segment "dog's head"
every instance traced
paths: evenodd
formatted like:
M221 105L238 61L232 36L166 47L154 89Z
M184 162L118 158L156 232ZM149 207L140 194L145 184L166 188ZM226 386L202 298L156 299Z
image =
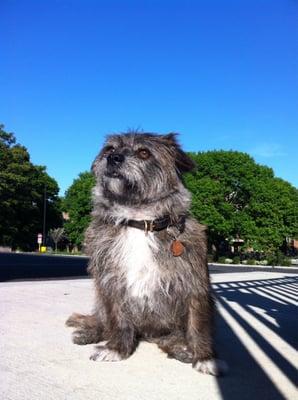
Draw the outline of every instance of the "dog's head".
M195 166L193 162L186 153L182 151L176 139L176 134L160 135L148 133L140 133L131 132L119 135L112 135L108 137L104 146L92 165L92 170L95 175L97 183L101 188L104 196L116 202L124 204L132 204L156 201L177 189L181 183L181 175L185 172L191 171Z

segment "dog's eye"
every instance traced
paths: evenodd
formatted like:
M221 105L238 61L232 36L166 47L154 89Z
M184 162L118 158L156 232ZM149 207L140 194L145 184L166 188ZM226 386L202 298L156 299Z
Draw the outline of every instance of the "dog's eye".
M142 149L138 149L137 153L139 157L140 158L145 160L149 158L151 154L149 151L149 150L141 148Z
M115 152L115 148L113 146L109 145L110 146L106 146L104 149L104 154L109 154Z

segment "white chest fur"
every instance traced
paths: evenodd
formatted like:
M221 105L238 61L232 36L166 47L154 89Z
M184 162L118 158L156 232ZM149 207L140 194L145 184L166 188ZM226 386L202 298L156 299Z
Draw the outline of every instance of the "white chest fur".
M153 300L152 297L153 292L161 285L161 272L159 267L154 258L154 250L157 249L154 233L148 232L147 236L144 231L130 227L129 226L121 235L119 238L118 246L118 258L122 271L124 279L126 279L127 288L131 296L134 297L140 301L146 301L149 303Z

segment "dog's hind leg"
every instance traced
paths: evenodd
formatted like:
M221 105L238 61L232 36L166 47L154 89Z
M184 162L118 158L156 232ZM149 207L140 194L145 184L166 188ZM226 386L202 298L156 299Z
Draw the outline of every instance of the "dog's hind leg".
M193 297L190 302L187 331L187 338L188 342L191 347L194 354L193 361L193 368L199 372L216 376L225 374L228 370L227 364L223 361L216 358L213 346L212 333L213 328L214 302L212 298L206 295L204 296Z
M101 323L95 315L86 315L74 313L67 319L66 326L78 328L73 332L73 341L75 344L82 345L101 342L99 341L104 340L102 336L103 331Z
M167 354L169 358L174 358L182 362L187 363L192 363L193 359L193 354L191 350L188 346L185 338L182 332L176 332L171 334L157 338L147 340L157 344L159 348Z

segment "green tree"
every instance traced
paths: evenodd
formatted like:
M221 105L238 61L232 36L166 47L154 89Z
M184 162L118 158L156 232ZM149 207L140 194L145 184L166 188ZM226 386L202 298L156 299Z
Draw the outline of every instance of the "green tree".
M63 210L68 213L69 218L65 223L64 227L68 238L73 244L79 247L82 245L85 230L90 222L90 213L92 208L91 199L91 190L95 184L94 178L91 172L82 172L79 176L72 184L66 192L63 202Z
M56 181L47 174L45 167L32 164L30 160L30 156L26 148L16 143L15 137L12 133L8 133L4 130L4 126L0 124L0 244L22 249L25 250L33 250L36 246L36 239L38 231L42 233L43 219L44 191L46 187L47 199L47 229L57 226L61 223L60 201L58 196L59 188Z
M184 178L186 185L193 195L192 208L192 213L199 221L208 226L210 243L218 249L221 243L228 242L233 238L239 237L245 240L245 247L252 247L256 250L270 251L280 247L287 236L296 238L298 234L298 191L287 182L275 177L271 168L259 165L247 154L234 151L210 151L208 152L190 154L197 164L197 169L192 173L186 174Z
M185 184L192 193L192 213L200 222L208 226L210 244L219 249L221 243L227 243L237 237L244 239L244 246L272 253L281 247L287 237L298 237L298 190L284 180L275 177L272 169L258 164L247 154L234 151L208 151L210 152L194 153L190 154L198 166L195 171L184 176ZM88 172L83 172L73 183L66 193L63 205L64 211L68 212L70 218L65 225L66 234L73 244L80 246L83 240L83 234L90 220L91 202L91 189L95 183L93 175Z

